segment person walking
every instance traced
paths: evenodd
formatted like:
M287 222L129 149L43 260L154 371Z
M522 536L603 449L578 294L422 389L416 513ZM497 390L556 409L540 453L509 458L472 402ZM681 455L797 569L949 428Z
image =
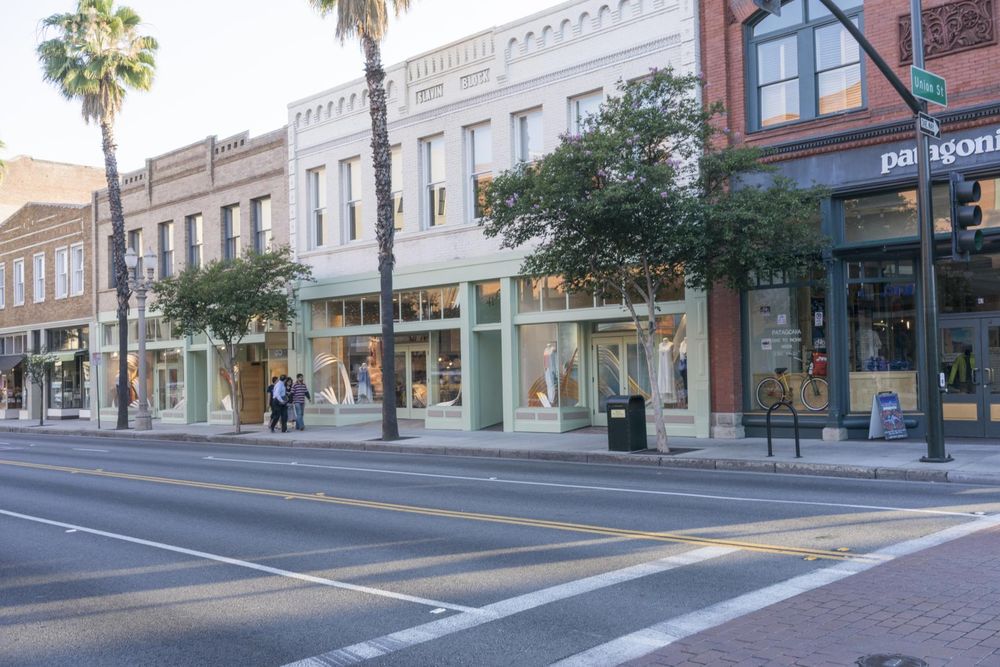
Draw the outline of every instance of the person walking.
M271 418L269 427L271 432L274 432L277 424L280 420L282 433L287 432L287 427L288 413L287 409L288 395L284 375L279 380L273 387L271 395Z
M265 390L266 396L266 403L267 409L265 410L264 423L268 424L271 415L269 411L271 406L273 389L278 380L278 376L272 376L270 383Z
M299 373L296 377L295 383L293 384L291 394L296 430L304 430L305 425L304 420L304 413L305 403L307 399L311 400L311 396L305 383L303 374Z

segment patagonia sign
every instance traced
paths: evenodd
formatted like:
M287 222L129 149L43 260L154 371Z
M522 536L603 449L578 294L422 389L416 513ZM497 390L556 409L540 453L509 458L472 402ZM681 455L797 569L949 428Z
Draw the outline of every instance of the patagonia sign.
M958 158L991 153L1000 151L1000 128L993 133L982 135L978 137L944 141L937 143L931 142L929 148L931 162L940 162L944 165L952 165ZM881 154L881 174L886 175L892 172L896 167L908 167L916 165L917 161L916 148L888 152Z

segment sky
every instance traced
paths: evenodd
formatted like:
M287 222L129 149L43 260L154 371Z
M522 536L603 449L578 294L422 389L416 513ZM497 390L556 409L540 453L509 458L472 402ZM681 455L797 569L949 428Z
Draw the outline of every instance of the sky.
M159 41L156 78L150 93L130 93L116 122L119 168L123 173L143 167L144 160L214 135L223 138L248 129L253 137L287 124L287 103L363 76L363 57L357 43L340 44L334 37L335 17L321 18L305 0L124 0L143 18L143 31ZM83 123L78 101L65 101L53 86L43 81L35 49L41 39L40 20L51 14L72 11L76 0L0 0L0 139L7 147L0 150L0 160L26 154L34 158L104 167L99 127ZM564 0L414 0L409 13L391 22L383 48L383 63L387 66L475 32L560 4Z

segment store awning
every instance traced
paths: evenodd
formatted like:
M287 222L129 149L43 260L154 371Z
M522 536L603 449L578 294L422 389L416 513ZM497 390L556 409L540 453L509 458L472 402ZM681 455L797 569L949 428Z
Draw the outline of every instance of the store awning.
M21 363L25 359L24 355L0 355L0 372L6 372L12 369Z

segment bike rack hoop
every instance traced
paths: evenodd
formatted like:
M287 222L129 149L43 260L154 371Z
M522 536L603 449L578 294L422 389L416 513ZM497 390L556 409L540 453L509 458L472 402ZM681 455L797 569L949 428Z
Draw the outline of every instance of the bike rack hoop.
M795 442L795 458L801 458L800 447L800 437L798 413L793 404L785 398L774 403L768 408L766 416L766 429L767 437L768 457L773 457L772 434L772 426L771 419L773 412L782 406L787 406L793 417L793 426Z

